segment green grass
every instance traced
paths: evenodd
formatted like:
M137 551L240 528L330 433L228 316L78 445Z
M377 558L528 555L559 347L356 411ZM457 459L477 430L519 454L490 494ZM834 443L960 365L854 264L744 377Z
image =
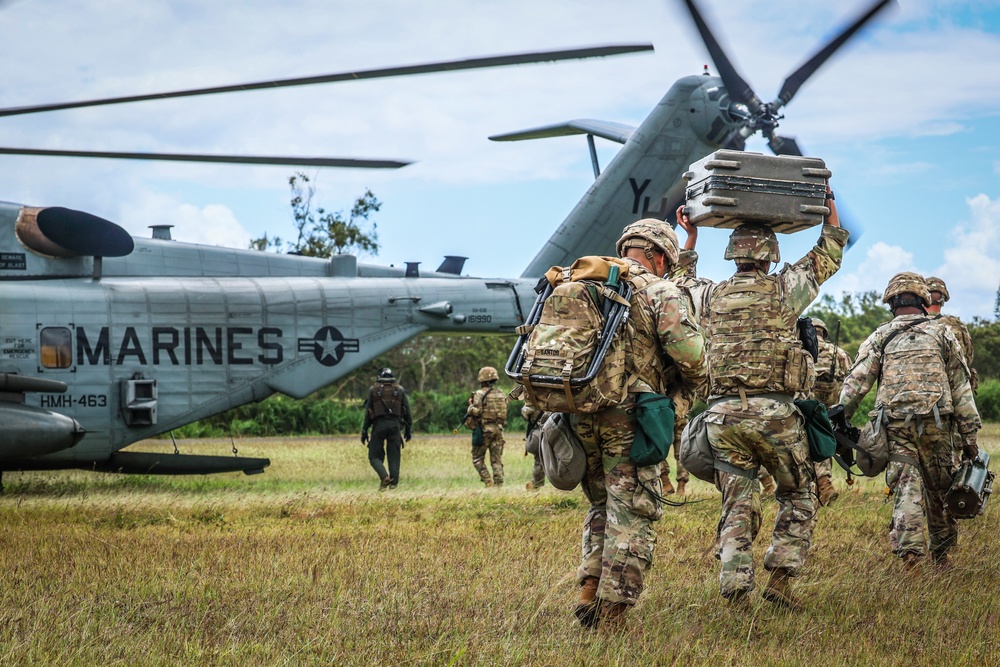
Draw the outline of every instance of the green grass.
M356 438L237 440L241 456L270 456L272 464L263 475L194 477L116 476L75 471L4 474L6 493L0 500L0 665L300 665L671 665L968 665L1000 663L1000 607L996 600L1000 568L994 545L1000 526L997 506L973 521L961 522L953 572L909 577L888 551L889 506L880 480L864 481L848 492L838 471L839 501L821 512L807 568L796 589L807 604L803 613L785 612L756 597L748 610L736 613L717 595L717 563L711 554L720 495L708 484L693 483L692 504L668 510L657 526L659 541L643 598L620 636L582 630L571 622L581 525L587 505L580 491L525 493L530 466L517 435L509 435L506 460L508 485L484 490L471 466L467 434L457 437L415 437L404 451L400 488L383 494ZM184 453L226 454L230 441L180 441ZM980 436L982 446L1000 454L1000 427L991 425ZM766 529L754 545L758 568L769 540ZM171 445L155 440L139 448L170 451ZM765 527L774 523L774 503L766 503Z

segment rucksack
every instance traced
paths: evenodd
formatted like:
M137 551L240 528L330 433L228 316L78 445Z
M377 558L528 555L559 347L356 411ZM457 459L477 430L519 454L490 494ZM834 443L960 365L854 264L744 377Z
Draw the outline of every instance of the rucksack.
M505 368L506 374L521 385L528 403L543 411L569 413L591 413L623 403L627 395L628 387L623 331L629 315L632 287L628 281L629 264L618 258L590 256L578 259L570 268L552 267L535 289L539 293L525 324L517 329L519 335Z

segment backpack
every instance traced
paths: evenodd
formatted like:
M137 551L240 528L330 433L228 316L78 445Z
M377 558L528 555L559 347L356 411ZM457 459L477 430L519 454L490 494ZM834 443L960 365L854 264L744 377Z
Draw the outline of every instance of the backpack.
M535 289L539 294L524 325L516 329L519 335L505 368L505 373L521 385L528 403L545 412L590 413L621 404L627 396L629 378L626 371L625 344L622 333L629 315L632 286L627 280L630 264L618 258L590 256L578 259L570 268L552 267Z

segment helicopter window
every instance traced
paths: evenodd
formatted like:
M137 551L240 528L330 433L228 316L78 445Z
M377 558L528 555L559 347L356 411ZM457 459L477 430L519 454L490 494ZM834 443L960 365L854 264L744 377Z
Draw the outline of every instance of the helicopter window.
M63 327L47 327L40 330L41 365L46 368L64 369L72 366L72 336L69 328Z

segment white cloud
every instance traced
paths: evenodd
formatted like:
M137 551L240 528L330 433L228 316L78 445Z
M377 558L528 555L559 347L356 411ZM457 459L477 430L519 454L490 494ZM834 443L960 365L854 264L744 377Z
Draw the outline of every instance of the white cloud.
M855 269L849 273L839 273L823 288L826 293L840 293L845 292L854 293L875 290L881 293L892 276L901 271L916 270L913 265L913 254L898 245L890 245L880 241L871 246L867 251L865 257Z
M171 236L184 242L241 248L248 247L251 236L228 207L218 204L211 204L201 207L185 203L166 195L148 193L137 203L123 205L119 223L133 235L147 237L151 235L149 227L155 225L172 225Z
M944 263L934 269L933 274L943 279L948 286L951 298L946 306L946 310L968 320L975 316L991 319L1000 282L1000 199L992 199L983 193L967 200L971 219L955 227L953 231L945 236Z

